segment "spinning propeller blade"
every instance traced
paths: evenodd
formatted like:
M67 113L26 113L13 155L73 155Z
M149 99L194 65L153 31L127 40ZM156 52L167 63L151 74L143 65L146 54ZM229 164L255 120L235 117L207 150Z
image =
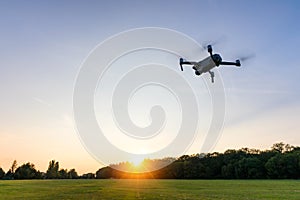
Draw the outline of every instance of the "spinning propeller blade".
M253 54L245 55L247 56L242 56L238 57L240 61L244 62L255 57L255 56L254 52Z
M203 43L202 44L202 45L205 50L209 50L208 49L209 44L210 46L214 46L223 42L227 40L227 37L223 35L224 36L220 36L218 39L211 41L206 41Z

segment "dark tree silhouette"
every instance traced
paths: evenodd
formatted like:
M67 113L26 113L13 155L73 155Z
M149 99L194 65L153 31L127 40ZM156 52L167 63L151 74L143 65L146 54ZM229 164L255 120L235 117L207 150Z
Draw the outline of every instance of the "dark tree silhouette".
M0 167L0 179L3 179L5 175L5 171Z
M4 176L3 179L11 180L14 179L14 173L17 167L17 162L18 161L14 160L10 168Z
M56 160L51 160L49 163L49 164L46 174L46 178L49 179L54 179L59 178L59 172L58 174L59 166L59 162L54 161Z
M151 179L155 178L166 179L264 179L268 178L275 179L300 179L300 147L295 147L281 142L273 145L270 150L261 150L245 148L237 150L231 149L227 150L223 153L216 152L212 153L204 154L184 155L178 158L149 159L145 159L141 165L146 168L151 169L151 164L155 169L159 166L166 166L158 170L142 173L138 171L136 166L129 162L123 162L105 167L98 170L95 174L91 173L83 174L80 178L75 169L59 169L59 162L51 159L46 173L40 172L36 170L34 164L28 162L18 167L15 159L12 164L6 175L2 168L0 168L0 179L38 179L42 178L51 179L73 179L82 178L89 179L96 178L100 179L113 178L146 178ZM175 161L168 165L164 165L171 161ZM124 169L129 172L123 172Z
M79 178L79 177L75 169L71 169L67 174L69 179L75 179Z
M243 148L239 150L228 150L223 153L216 152L207 154L184 155L180 157L173 163L159 170L148 173L135 174L118 171L110 167L106 167L99 169L96 173L96 178L159 178L190 179L263 179L267 178L278 179L300 179L300 148L285 144L281 142L273 145L271 149L263 151L255 149ZM114 168L118 165L112 165Z
M285 148L285 144L282 142L278 143L273 144L272 148L270 148L274 151L276 151L280 153L283 153L284 149L285 150L284 146Z
M61 179L68 179L69 178L68 175L67 169L60 169L58 172L58 178Z
M95 174L93 173L85 173L87 174L83 174L80 178L85 179L95 179Z
M17 168L14 174L14 178L17 179L37 179L41 178L41 173L35 169L35 168L34 164L32 164L28 162L29 163L24 164Z

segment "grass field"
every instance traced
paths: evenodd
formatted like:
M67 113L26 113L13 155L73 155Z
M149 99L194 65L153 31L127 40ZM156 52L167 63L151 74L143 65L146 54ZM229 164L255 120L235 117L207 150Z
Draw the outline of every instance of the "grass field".
M15 180L11 181L0 181L0 199L89 199L114 199L118 200L129 199L199 199L224 199L228 200L241 199L295 199L300 200L300 181L294 180L22 180Z

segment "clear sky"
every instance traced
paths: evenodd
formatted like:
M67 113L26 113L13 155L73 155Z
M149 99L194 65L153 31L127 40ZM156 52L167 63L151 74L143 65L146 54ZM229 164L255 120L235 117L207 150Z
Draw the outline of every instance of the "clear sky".
M300 2L295 0L279 1L274 0L254 1L124 1L0 1L0 89L1 93L0 114L0 166L7 170L15 158L19 164L30 161L36 165L38 169L45 171L51 159L59 160L62 168L76 168L79 173L94 172L102 166L90 156L81 144L74 127L72 112L72 97L74 83L81 64L88 54L96 45L112 35L129 29L141 27L160 27L174 29L190 36L200 43L216 40L225 36L225 40L213 48L229 61L242 54L255 53L256 57L244 64L242 69L219 68L225 85L226 97L226 119L222 135L214 150L221 151L231 148L247 147L265 149L280 141L294 145L300 145L300 128L299 124L300 112L300 89L299 85L300 73L299 63L300 41Z

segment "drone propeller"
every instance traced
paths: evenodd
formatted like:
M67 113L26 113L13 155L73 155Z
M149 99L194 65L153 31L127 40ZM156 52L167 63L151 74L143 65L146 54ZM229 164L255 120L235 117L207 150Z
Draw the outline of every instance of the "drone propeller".
M215 40L211 41L206 41L203 43L202 44L202 45L205 50L209 50L208 49L209 44L210 46L214 46L219 44L227 40L227 37L224 35L221 36Z
M240 61L244 62L251 59L255 57L255 54L253 53L248 55L238 57Z

